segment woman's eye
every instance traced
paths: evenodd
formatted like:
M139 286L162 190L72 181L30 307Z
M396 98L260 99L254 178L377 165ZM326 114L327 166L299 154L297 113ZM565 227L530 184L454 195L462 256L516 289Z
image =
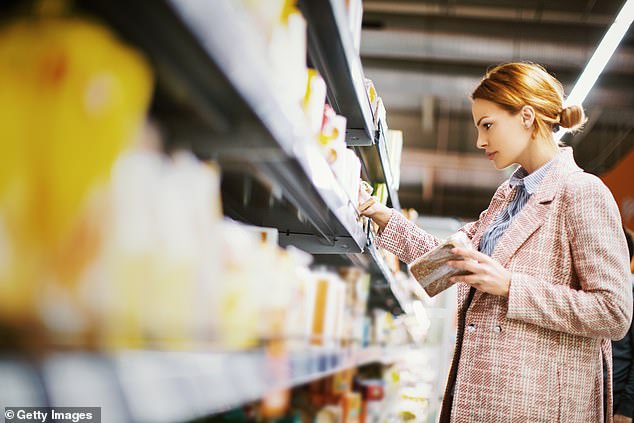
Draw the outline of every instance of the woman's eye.
M488 130L492 125L492 123L483 123L483 127Z

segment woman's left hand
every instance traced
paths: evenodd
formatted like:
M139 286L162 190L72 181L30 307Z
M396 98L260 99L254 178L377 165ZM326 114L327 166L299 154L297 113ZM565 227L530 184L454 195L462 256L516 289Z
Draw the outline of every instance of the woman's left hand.
M509 293L511 277L511 273L502 266L499 262L484 254L475 250L470 250L462 248L453 248L451 253L464 257L465 260L460 261L449 261L448 264L454 268L463 270L473 273L469 275L451 277L451 280L455 282L464 282L472 286L481 291L494 295L508 297Z

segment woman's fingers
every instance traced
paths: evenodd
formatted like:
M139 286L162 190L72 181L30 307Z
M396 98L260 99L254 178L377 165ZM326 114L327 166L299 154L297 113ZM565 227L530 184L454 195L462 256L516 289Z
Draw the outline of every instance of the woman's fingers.
M483 283L481 275L464 275L462 276L456 276L449 278L454 282L461 282L465 283L469 285L478 286Z
M365 189L360 188L359 191L359 202L361 203L366 202L370 197L371 199L371 194L364 190Z
M468 249L456 247L451 250L453 254L461 256L465 258L469 258L475 260L479 262L487 262L492 261L490 257L474 249Z
M377 199L374 197L370 197L368 200L359 205L359 211L360 213L364 213L366 211L371 207L377 203Z
M469 260L455 260L454 261L450 261L446 264L454 268L466 271L473 273L480 273L484 270L482 264Z

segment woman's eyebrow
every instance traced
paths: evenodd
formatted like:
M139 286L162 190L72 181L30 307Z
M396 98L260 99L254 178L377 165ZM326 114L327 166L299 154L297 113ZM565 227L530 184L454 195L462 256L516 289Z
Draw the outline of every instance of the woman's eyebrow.
M476 124L476 127L479 126L480 122L485 118L488 116L484 116L480 118Z

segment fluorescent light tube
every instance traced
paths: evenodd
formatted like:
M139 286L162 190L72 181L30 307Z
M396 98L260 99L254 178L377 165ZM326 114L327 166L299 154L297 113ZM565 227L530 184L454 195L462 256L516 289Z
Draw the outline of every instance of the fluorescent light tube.
M622 8L595 51L593 55L569 95L564 102L564 107L574 104L582 105L589 92L595 83L624 36L634 19L634 0L628 0ZM563 127L560 131L555 134L555 139L558 140L568 131Z

